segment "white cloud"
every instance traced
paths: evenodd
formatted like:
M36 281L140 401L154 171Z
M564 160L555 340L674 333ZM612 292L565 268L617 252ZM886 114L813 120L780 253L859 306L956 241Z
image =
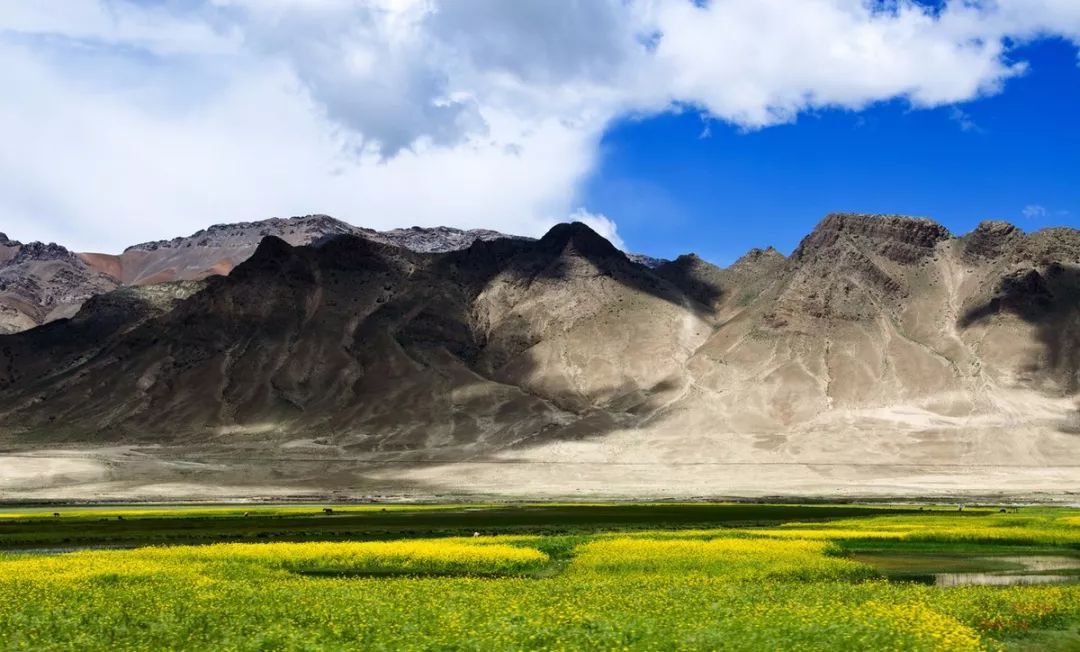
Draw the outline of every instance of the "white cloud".
M672 80L667 91L673 99L699 104L717 117L751 128L791 121L804 109L834 106L860 108L885 98L906 97L916 106L934 106L956 102L996 90L1002 81L1023 71L1023 66L1002 61L1003 44L997 39L977 40L966 10L958 9L935 19L913 5L901 4L895 12L871 12L864 3L850 0L756 0L711 3L703 7L684 2L660 3L656 19L664 36L657 50L657 60Z
M1080 42L1080 4L1072 0L1000 0L982 3L954 2L933 14L912 3L844 0L719 0L697 5L684 0L471 0L211 0L147 4L121 0L71 0L62 4L0 0L0 82L6 95L0 106L0 227L14 237L53 239L84 249L114 250L131 242L189 232L213 222L323 211L373 228L434 223L493 228L533 235L570 214L588 217L618 238L612 218L579 209L578 188L593 168L599 138L609 121L626 114L647 114L689 105L714 118L752 129L793 120L803 111L832 106L858 109L876 101L904 97L915 107L950 105L995 92L1026 67L1008 56L1007 44L1054 33Z
M1048 213L1047 209L1044 206L1036 204L1029 204L1022 209L1021 214L1028 219L1033 219L1045 217Z
M294 93L292 75L274 66L239 81L208 103L178 115L149 112L121 97L83 96L78 111L70 111L71 93L63 78L18 50L0 48L0 58L20 64L0 73L0 85L21 88L22 103L0 103L0 138L14 146L17 156L0 155L0 205L4 229L14 237L56 240L87 250L114 250L133 242L191 232L210 223L323 212L369 227L447 224L488 227L539 236L552 217L567 214L574 186L592 165L593 145L587 135L551 120L523 125L512 116L489 112L492 133L508 133L521 147L507 150L496 141L479 141L453 148L419 145L381 163L375 155L352 156L348 150L349 134L322 119L305 95Z
M965 111L955 106L951 108L949 115L950 119L957 123L960 129L965 132L973 132L978 133L983 131L970 115Z

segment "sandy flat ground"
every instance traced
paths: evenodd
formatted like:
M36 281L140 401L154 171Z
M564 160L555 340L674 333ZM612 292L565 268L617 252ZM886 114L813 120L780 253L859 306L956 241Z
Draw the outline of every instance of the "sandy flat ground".
M504 451L457 462L393 460L346 456L339 451L285 444L260 451L152 446L74 446L41 450L0 448L0 501L73 500L105 501L118 500L343 499L377 497L424 499L473 496L546 499L577 498L682 499L720 497L745 498L771 497L880 500L906 498L957 500L968 496L987 500L1080 503L1080 435L1048 431L1027 434L1026 438L990 429L935 435L929 432L863 431L754 435L680 436L676 433L621 431L591 441L559 442L532 448Z
M1006 397L1022 402L1022 409L999 410L992 414L950 417L911 404L866 410L834 410L785 431L727 432L712 429L725 419L710 403L676 413L647 427L627 428L573 440L563 439L493 452L470 448L422 449L411 452L360 453L331 437L314 439L276 438L273 432L223 434L213 442L194 446L69 444L46 449L0 439L0 501L76 500L80 501L394 498L404 499L446 499L476 497L519 499L603 498L618 499L760 498L767 497L886 500L897 499L959 500L968 497L1001 501L1080 503L1080 433L1062 424L1077 404L1071 399L1049 399L1030 392Z

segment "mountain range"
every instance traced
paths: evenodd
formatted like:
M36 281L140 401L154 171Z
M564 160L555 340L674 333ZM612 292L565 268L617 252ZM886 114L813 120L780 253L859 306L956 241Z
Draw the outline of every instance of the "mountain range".
M962 237L927 219L887 215L829 214L788 257L773 249L754 249L725 269L688 254L671 261L629 257L584 224L560 224L539 240L444 228L375 232L319 216L211 227L190 237L133 246L117 256L74 254L54 245L24 245L0 238L0 290L8 334L0 337L0 460L12 469L0 477L0 495L26 498L203 497L410 494L730 496L734 495L1071 495L1080 490L1080 231L1064 228L1027 233L1004 222L986 222Z
M58 319L73 316L87 298L122 287L135 287L181 280L199 280L215 275L228 274L236 265L250 257L264 236L275 236L293 245L307 245L340 235L349 234L423 253L435 253L467 248L474 241L504 238L529 239L485 229L464 230L448 227L416 227L379 231L354 226L325 215L309 215L286 219L276 218L258 221L214 225L189 236L137 244L126 248L121 254L75 253L58 244L35 242L23 244L0 233L0 334L20 331ZM666 261L638 254L628 254L629 259L654 267Z

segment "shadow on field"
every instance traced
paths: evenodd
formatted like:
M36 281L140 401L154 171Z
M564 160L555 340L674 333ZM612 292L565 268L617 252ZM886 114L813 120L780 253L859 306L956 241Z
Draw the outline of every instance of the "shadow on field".
M608 531L734 527L773 525L789 521L816 521L863 516L938 513L915 510L832 505L680 504L613 504L605 505L564 505L472 506L405 509L340 506L327 515L321 506L310 506L311 514L266 514L253 507L246 517L241 512L220 516L98 518L93 516L64 517L64 507L54 507L61 517L45 515L23 519L0 519L0 550L42 550L59 551L78 548L197 544L228 542L382 540L459 536L516 534L533 535L580 535ZM555 558L572 548L572 541L563 546L543 551ZM984 512L969 510L963 514L976 516ZM957 515L953 510L941 514Z

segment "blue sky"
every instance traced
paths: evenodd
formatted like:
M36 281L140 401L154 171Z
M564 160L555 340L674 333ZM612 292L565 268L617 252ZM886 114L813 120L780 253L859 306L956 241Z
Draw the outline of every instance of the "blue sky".
M1028 74L1009 81L1003 93L973 102L927 110L913 110L902 101L887 101L861 111L823 110L801 114L796 123L749 131L716 120L705 123L695 110L641 120L622 120L604 134L601 163L583 186L584 202L594 210L618 218L619 232L629 248L669 258L690 251L721 264L729 264L752 247L775 246L786 254L829 211L883 212L932 217L958 235L969 231L985 218L1009 221L1028 231L1050 226L1080 226L1080 73L1075 46L1057 38L1028 45L1014 54L1030 62Z
M538 236L560 220L581 219L624 249L670 258L690 250L724 265L754 246L774 245L787 254L821 217L834 209L933 216L958 234L989 218L1007 219L1029 230L1048 225L1078 225L1080 1L1074 0L716 0L70 0L0 0L0 230L17 239L60 242L76 250L116 252L133 243L192 233L211 224L320 213L372 228L448 225Z

